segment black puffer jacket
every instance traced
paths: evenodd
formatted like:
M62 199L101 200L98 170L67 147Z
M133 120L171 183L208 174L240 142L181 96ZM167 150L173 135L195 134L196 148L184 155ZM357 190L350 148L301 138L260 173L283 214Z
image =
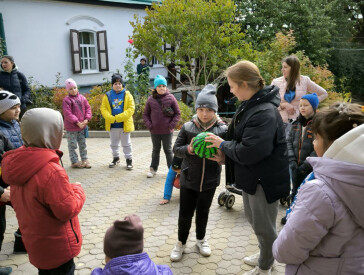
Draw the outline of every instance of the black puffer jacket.
M198 134L204 131L194 117L192 120L184 124L180 131L173 148L173 151L176 157L183 158L181 169L180 183L182 188L187 188L196 191L202 191L217 187L220 183L221 167L217 162L196 156L198 155L190 155L187 148L193 138ZM219 118L212 126L205 131L210 132L216 135L224 138L227 130L227 125L222 121Z
M295 183L299 185L310 172L312 172L312 167L306 160L307 157L315 157L317 156L314 150L313 142L312 123L312 118L306 121L301 115L292 124L292 126L287 138L288 156L292 173L292 179ZM303 127L306 124L304 135L302 135Z
M9 73L5 71L0 67L0 88L1 88L17 95L21 101L21 110L25 109L27 103L30 103L31 95L30 89L26 78L25 75L18 71L16 66L14 64L14 66L13 70Z
M255 194L258 182L262 185L268 203L271 203L283 197L288 196L290 191L289 166L287 152L287 148L282 119L277 109L280 103L279 88L275 86L267 86L255 94L250 100L242 102L237 111L229 127L227 135L227 139L222 146L222 150L225 154L226 158L226 178L227 184L235 183L247 193L253 195Z

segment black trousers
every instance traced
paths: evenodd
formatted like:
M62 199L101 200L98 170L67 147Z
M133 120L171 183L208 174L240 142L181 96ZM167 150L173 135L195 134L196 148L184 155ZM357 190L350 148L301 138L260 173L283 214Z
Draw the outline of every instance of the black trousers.
M6 217L5 215L6 205L1 205L0 208L0 251L1 249L4 237L4 235L6 227Z
M180 206L178 224L178 240L185 244L188 238L189 232L191 227L192 219L196 209L196 215L195 219L196 227L196 238L201 240L205 237L207 224L208 220L209 211L215 192L216 188L209 189L205 191L201 192L195 191L190 189L182 188L180 190Z
M56 268L48 270L38 269L38 274L41 275L73 275L75 270L75 264L73 258L71 260L60 266Z
M152 161L150 167L154 169L156 171L158 170L160 158L161 144L162 142L164 152L166 157L167 165L168 169L169 169L172 163L173 156L172 147L172 143L173 133L169 133L171 134L151 134L152 144L153 144L152 155Z

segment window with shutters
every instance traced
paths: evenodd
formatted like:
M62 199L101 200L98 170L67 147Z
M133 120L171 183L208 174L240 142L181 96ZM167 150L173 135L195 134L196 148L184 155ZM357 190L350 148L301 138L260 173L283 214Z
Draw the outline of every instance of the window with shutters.
M87 73L101 71L109 71L108 55L107 46L106 31L93 32L89 31L80 31L72 29L70 30L71 50L72 64L74 73Z

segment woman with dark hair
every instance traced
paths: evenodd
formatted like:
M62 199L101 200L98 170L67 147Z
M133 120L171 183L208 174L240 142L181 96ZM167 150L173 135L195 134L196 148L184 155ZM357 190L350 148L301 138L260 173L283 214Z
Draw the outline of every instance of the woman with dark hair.
M149 172L147 174L147 178L152 178L156 173L158 169L160 157L161 143L163 144L163 149L166 156L168 170L172 163L173 156L172 149L172 140L174 129L180 118L180 110L177 101L173 95L168 92L166 79L158 74L154 80L154 89L152 95L148 99L144 110L143 117L145 124L151 133L151 137L153 145L152 155L152 159Z
M257 66L249 61L241 61L226 70L225 74L229 84L231 93L235 95L241 102L229 126L225 140L209 132L205 141L213 143L209 147L219 147L218 154L210 159L221 163L225 157L226 171L226 185L235 185L243 191L244 212L257 237L260 251L256 254L243 258L244 262L256 267L245 274L270 274L274 261L272 250L273 243L277 236L276 227L276 221L278 210L278 200L290 193L287 148L282 119L277 109L280 103L278 86L264 86L264 81Z
M20 98L21 102L21 109L20 118L21 118L26 109L26 105L31 103L31 94L29 86L26 78L24 74L18 71L17 67L12 56L6 55L1 58L0 77L0 88L8 91L16 95Z
M281 102L278 109L282 117L283 121L287 125L291 121L296 119L299 114L299 104L301 97L309 93L316 93L318 96L320 102L328 96L326 90L312 81L310 79L308 76L304 76L300 74L300 61L296 56L292 55L283 59L282 64L282 76L273 80L271 84L272 85L278 86L281 99Z

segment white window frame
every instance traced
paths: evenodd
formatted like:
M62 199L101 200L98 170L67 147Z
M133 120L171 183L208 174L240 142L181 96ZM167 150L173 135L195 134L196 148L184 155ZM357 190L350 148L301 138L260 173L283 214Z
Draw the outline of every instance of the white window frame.
M99 65L98 55L97 40L96 33L93 31L85 30L81 30L79 31L80 35L80 50L81 64L82 74L92 73L96 73L100 71L98 69ZM92 44L82 44L82 35L83 33L87 33L93 35L93 39L94 43ZM94 69L90 69L91 62L89 61L94 60L95 60L95 67ZM90 49L94 47L94 58L90 57ZM84 68L84 62L86 59L89 67L90 68ZM88 56L83 56L84 52L83 48L86 48L86 52Z

